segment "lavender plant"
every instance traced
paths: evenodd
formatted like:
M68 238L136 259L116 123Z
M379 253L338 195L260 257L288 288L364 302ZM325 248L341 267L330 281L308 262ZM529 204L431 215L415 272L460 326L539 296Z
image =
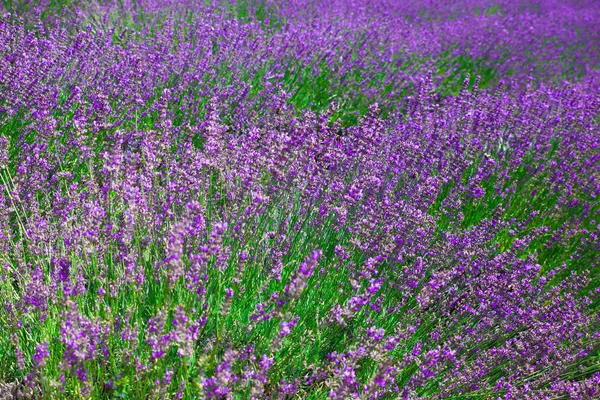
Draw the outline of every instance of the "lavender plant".
M460 2L313 1L151 2L5 2L0 37L0 322L0 386L20 398L376 399L498 398L515 399L591 399L600 397L599 207L600 183L597 5L592 2L560 2L560 14L547 3L466 1Z

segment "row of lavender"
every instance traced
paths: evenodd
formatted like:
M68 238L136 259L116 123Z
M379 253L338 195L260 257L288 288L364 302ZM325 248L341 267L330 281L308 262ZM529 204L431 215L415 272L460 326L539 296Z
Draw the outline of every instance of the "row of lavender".
M600 13L594 2L567 4L563 1L548 3L470 1L458 2L388 2L382 1L270 2L266 1L248 1L246 13L253 13L260 4L264 21L251 20L241 23L217 4L201 6L191 2L138 2L135 7L123 3L92 7L87 3L56 20L46 15L46 26L39 22L43 8L33 9L21 19L5 15L1 85L11 91L2 105L9 114L20 108L44 113L58 108L65 112L78 101L77 90L84 92L90 101L117 122L131 120L133 112L143 113L165 86L170 89L183 114L194 120L205 100L216 96L220 108L238 110L230 120L239 125L260 100L273 96L269 84L293 92L296 105L316 111L326 108L333 101L349 111L364 111L375 101L384 109L397 110L429 69L438 84L459 88L466 72L483 77L486 87L508 77L514 86L530 80L558 81L575 78L584 89L594 92L599 86L598 76L600 35L597 29ZM120 103L113 111L106 108L106 101ZM25 27L36 28L44 33L41 37ZM320 92L315 85L325 86L328 90ZM69 20L71 25L60 24L60 20ZM73 102L61 97L73 97Z
M597 77L598 10L592 3L550 6L511 2L387 2L383 1L267 2L240 3L138 2L64 8L62 14L46 8L24 10L23 18L6 14L0 24L0 104L2 120L0 143L0 291L4 303L0 315L0 381L18 381L21 395L48 398L166 398L449 398L469 395L480 398L593 398L600 395L598 265L600 252L597 197L600 193ZM439 79L455 79L461 73L439 67L466 59L480 60L502 78L512 69L517 78L483 93L467 79L457 97L446 97L437 91ZM360 118L354 127L343 125L337 117L356 110ZM573 67L586 74L573 84L552 82L573 76ZM313 91L314 84L326 84L332 95ZM356 98L369 107L365 116L355 106Z

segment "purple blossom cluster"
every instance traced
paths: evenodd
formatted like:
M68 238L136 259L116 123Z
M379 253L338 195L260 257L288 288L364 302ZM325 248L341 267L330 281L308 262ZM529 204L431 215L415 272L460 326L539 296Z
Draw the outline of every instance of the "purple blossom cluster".
M19 381L21 396L33 398L138 398L275 399L300 398L369 399L501 398L510 399L600 398L600 274L600 215L600 150L598 55L600 10L594 2L457 1L263 1L251 2L130 1L82 4L58 11L39 4L28 9L8 9L0 21L0 295L0 381ZM454 71L466 60L477 61L501 78L486 90L480 77L460 76L462 86L455 97L443 92L444 81L472 71ZM347 112L357 114L356 124L342 123ZM314 85L331 90L324 98Z

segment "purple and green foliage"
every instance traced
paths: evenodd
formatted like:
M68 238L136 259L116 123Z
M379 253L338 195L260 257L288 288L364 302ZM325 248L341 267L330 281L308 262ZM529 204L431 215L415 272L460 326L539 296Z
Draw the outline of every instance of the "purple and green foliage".
M591 399L600 398L600 58L600 7L596 1L442 0L395 1L387 0L39 1L4 0L0 26L0 397L10 390L16 398L64 399Z

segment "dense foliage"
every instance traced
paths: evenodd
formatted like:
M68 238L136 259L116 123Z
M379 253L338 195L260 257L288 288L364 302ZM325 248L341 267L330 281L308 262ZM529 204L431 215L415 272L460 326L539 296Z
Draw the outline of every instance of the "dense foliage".
M0 35L0 390L23 398L348 399L592 399L600 397L600 113L600 7L596 1L443 0L226 0L21 1L3 0Z

